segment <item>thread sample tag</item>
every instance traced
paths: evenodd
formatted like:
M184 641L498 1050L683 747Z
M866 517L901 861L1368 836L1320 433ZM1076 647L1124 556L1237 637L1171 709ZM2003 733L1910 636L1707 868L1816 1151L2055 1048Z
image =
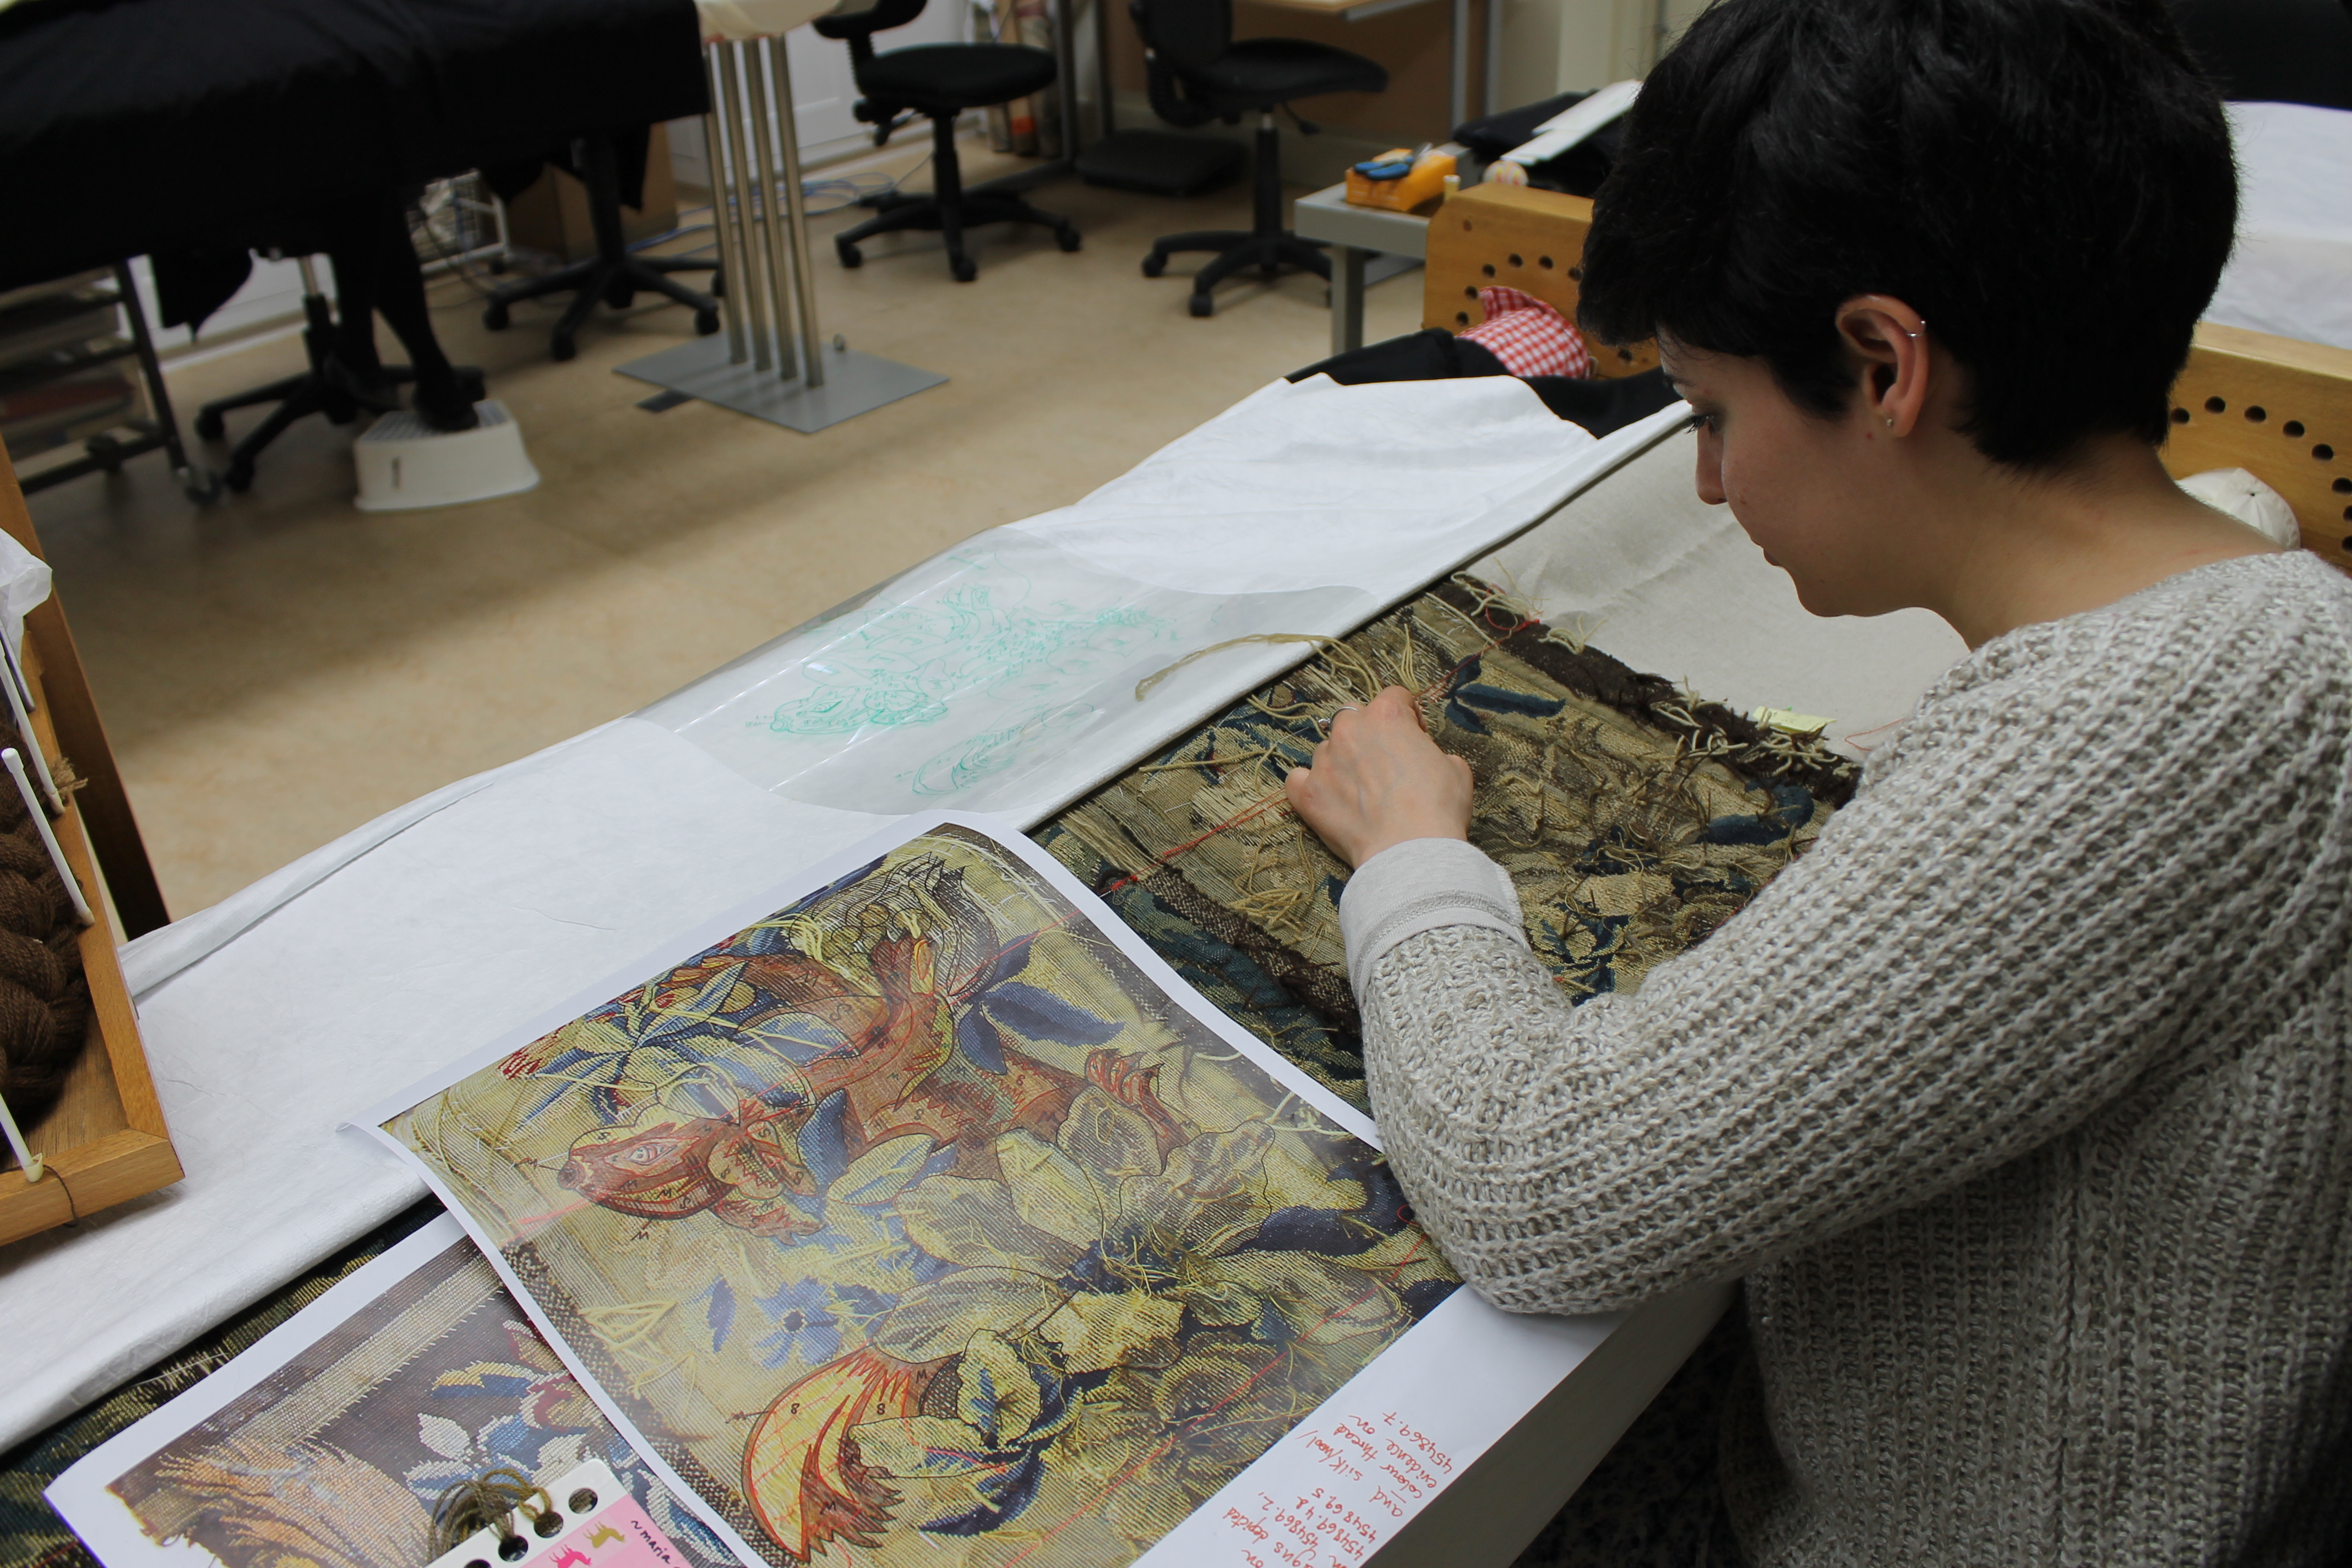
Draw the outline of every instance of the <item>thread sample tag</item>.
M555 1512L534 1518L520 1510L494 1526L479 1531L435 1561L430 1568L691 1568L690 1563L604 1463L591 1460L544 1485Z

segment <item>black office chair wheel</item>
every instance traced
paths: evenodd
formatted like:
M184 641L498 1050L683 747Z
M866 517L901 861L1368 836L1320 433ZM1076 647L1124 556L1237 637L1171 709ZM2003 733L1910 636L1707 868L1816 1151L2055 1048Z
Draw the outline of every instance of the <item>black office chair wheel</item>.
M1167 256L1155 251L1147 255L1141 264L1142 274L1148 278L1158 278L1164 273L1167 263Z
M708 336L717 333L720 328L720 320L718 310L697 310L694 315L694 326L698 335Z
M856 268L862 266L863 258L861 249L855 244L836 239L836 253L841 265L846 268Z
M251 487L254 476L254 468L250 459L238 459L232 462L223 476L223 481L228 489L241 494Z
M179 474L184 495L198 506L207 506L216 503L221 498L223 488L220 478L208 468L199 466L192 466Z
M1082 247L1081 235L1073 227L1065 227L1055 231L1055 237L1058 247L1065 253L1076 253Z
M557 362L568 362L576 357L577 350L575 341L569 333L551 334L551 357Z
M494 300L484 309L483 322L486 328L492 331L505 330L510 323L509 308L505 302Z
M194 422L194 428L199 438L205 441L219 441L225 438L226 431L225 420L219 412L206 407L200 411Z
M1206 318L1213 315L1214 300L1211 294L1204 292L1194 292L1188 297L1188 308L1191 315L1196 318Z
M978 269L975 262L967 256L955 256L950 258L950 271L958 282L970 282L976 279Z

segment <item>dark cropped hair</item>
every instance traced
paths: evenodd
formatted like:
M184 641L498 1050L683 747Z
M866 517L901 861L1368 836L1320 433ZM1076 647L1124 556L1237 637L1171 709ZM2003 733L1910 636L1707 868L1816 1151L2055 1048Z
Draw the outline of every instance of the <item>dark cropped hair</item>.
M1832 321L1842 301L1885 292L1910 303L1971 376L1967 431L1986 457L2012 466L2048 466L2095 433L2126 432L2155 444L2165 438L2168 392L2229 255L2236 210L2235 166L2221 107L2158 0L1717 0L1656 66L1631 112L1617 165L1599 194L1583 262L1580 321L1603 342L1632 342L1662 330L1694 348L1766 361L1792 401L1825 417L1843 411L1855 382Z

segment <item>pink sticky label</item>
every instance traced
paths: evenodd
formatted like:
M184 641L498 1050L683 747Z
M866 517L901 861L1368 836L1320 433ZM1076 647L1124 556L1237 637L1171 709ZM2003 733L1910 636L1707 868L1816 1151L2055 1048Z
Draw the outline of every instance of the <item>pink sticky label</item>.
M601 1508L562 1537L552 1551L538 1559L532 1568L689 1568L686 1559L649 1518L635 1499L625 1495Z

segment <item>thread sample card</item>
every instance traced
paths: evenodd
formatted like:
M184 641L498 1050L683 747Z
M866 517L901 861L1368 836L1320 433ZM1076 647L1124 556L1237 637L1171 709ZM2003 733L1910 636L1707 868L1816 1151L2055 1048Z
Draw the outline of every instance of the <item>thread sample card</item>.
M512 1510L445 1552L426 1568L691 1568L692 1560L656 1525L605 1464L593 1459L556 1477L539 1477L536 1494L521 1500Z
M451 1203L619 1424L745 1563L1118 1564L1189 1531L1229 1486L1286 1478L1257 1474L1258 1462L1343 1388L1360 1405L1470 1373L1510 1392L1458 1399L1475 1455L1570 1369L1596 1336L1504 1319L1466 1294L1407 1214L1365 1119L1204 1004L1036 846L986 821L940 816L909 824L689 940L563 1019L491 1047L368 1119ZM1171 1561L1242 1563L1238 1536Z

